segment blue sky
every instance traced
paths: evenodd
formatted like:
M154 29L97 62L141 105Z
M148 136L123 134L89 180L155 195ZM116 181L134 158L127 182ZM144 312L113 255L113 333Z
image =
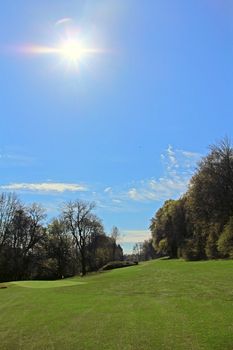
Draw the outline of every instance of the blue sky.
M213 0L91 0L39 0L18 0L13 4L7 0L1 4L0 21L0 97L1 115L0 142L0 168L1 172L0 189L16 191L25 202L38 201L48 209L49 217L55 215L61 202L77 198L96 201L98 214L102 219L108 233L114 224L119 227L122 234L120 241L128 252L133 244L147 237L151 217L167 198L177 198L186 190L189 179L199 158L208 152L208 146L226 135L232 138L233 130L232 116L233 104L233 6L231 1ZM81 57L77 64L68 63L58 55L35 54L21 50L28 45L54 47L71 27L76 29L75 38L94 48L101 49L101 53Z

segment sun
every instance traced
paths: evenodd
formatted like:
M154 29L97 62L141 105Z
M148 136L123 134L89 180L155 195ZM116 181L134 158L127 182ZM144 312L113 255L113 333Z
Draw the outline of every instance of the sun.
M93 55L103 53L104 51L100 49L92 47L85 42L80 39L76 38L67 38L53 46L37 46L35 45L23 47L20 50L21 52L29 54L42 55L55 55L60 57L64 63L75 66L80 63L86 61L87 58Z
M66 68L73 69L79 68L82 66L88 66L95 55L102 54L106 51L105 50L95 46L93 42L89 36L80 36L80 34L75 32L67 33L61 36L59 41L54 42L52 45L28 45L20 46L16 48L17 52L24 54L33 55L50 55L56 57L60 60L61 66L63 64Z
M72 39L68 39L62 43L57 49L57 52L66 60L71 63L76 63L80 61L87 52L87 50L78 40Z

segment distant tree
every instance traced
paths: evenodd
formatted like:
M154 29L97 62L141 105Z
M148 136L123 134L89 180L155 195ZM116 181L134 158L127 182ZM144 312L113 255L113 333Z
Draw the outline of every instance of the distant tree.
M225 224L233 211L233 149L229 140L230 139L224 138L219 144L210 146L210 153L205 157L203 157L197 169L196 174L192 177L188 194L190 203L195 214L195 218L199 223L214 222Z
M207 258L209 259L213 259L221 257L221 254L219 254L218 247L217 245L220 232L221 232L221 226L223 225L216 223L209 225L208 230L206 234L205 252Z
M145 261L153 259L157 257L157 255L153 245L153 240L151 239L144 241L142 247L142 257Z
M198 260L201 258L200 255L200 251L199 247L198 242L197 240L193 238L190 238L185 241L185 244L182 249L182 257L186 260L190 260L190 261L194 260Z
M218 257L217 242L220 235L223 229L233 212L233 149L229 140L230 139L225 138L219 144L210 146L210 153L205 157L203 157L197 168L195 175L192 177L188 191L186 195L187 201L187 212L193 225L193 232L195 232L195 238L198 244L201 258L209 257L211 258Z
M143 243L141 242L137 242L139 243L135 243L134 247L133 245L133 250L132 254L134 258L137 262L142 261L144 260L143 251Z
M43 207L36 203L34 203L29 206L25 208L25 212L29 219L29 226L28 231L25 232L25 239L24 243L25 251L26 253L32 250L35 245L43 238L45 230L44 231L43 225L46 215L45 211Z
M4 246L8 244L9 240L11 240L10 233L10 226L17 210L19 209L20 205L19 199L17 197L14 193L1 193L0 196L0 253Z
M15 214L12 224L11 230L13 239L13 246L12 246L14 253L16 266L14 270L18 273L17 279L30 276L30 265L33 265L35 263L34 258L34 250L37 244L41 243L45 236L45 229L43 226L43 222L46 216L45 211L39 204L33 203L32 205L25 207L21 206L21 207Z
M111 233L112 244L113 250L112 248L113 253L112 256L112 260L117 260L116 254L117 248L117 240L118 240L120 236L120 232L118 228L115 226L113 226Z
M34 250L37 244L41 242L44 237L45 231L44 227L42 225L43 219L45 218L44 211L39 205L35 204L28 206L24 206L13 196L7 196L7 210L5 207L5 212L7 212L6 219L3 226L6 233L4 243L1 250L0 274L7 279L14 279L29 278L31 275L31 271L35 265L35 259Z
M115 260L119 261L123 261L123 250L120 244L118 244L116 245L115 254Z
M156 253L169 255L171 257L182 257L192 260L210 258L217 258L225 256L226 248L226 243L224 248L224 242L228 241L228 245L231 244L230 232L228 224L230 218L233 214L233 149L229 140L226 138L219 143L210 147L210 153L199 162L195 173L190 182L188 190L179 200L167 200L164 204L156 213L152 219L150 228Z
M112 261L113 254L112 251L112 241L111 237L107 236L104 234L97 237L96 238L97 240L96 245L96 249L94 265L94 269L97 270L102 267L109 262ZM122 250L121 248L121 257L120 255L118 259L117 257L118 251L118 247L117 247L115 252L116 254L116 260L122 260L122 255L123 257Z
M111 235L112 239L116 242L119 238L120 237L120 233L119 229L115 226L113 226L111 233Z
M49 225L47 231L47 239L46 246L47 254L48 258L56 261L56 265L54 262L54 267L57 267L53 274L58 278L60 278L73 275L74 271L73 270L73 265L74 261L72 240L70 236L66 230L65 223L60 219L54 219Z
M97 220L90 236L88 240L87 251L87 263L89 270L94 271L98 270L104 263L101 262L107 259L107 261L111 260L112 248L112 242L110 238L106 236L104 230L103 226L101 222Z
M44 221L46 216L43 208L39 205L35 203L28 206L22 204L14 194L8 194L4 193L0 195L0 281L4 281L26 279L39 279L44 278L49 279L60 278L73 275L81 271L84 276L87 271L93 271L97 270L104 265L114 259L119 260L123 260L123 252L121 246L116 243L119 233L118 229L115 226L111 237L106 235L101 221L97 216L93 214L94 204L89 202L77 201L67 203L63 209L62 214L59 218L55 219L46 227Z
M172 258L177 258L178 256L179 249L183 246L186 235L187 236L185 212L184 199L178 200L169 200L165 201L164 205L157 211L154 217L151 221L150 229L152 234L153 242L156 252L163 255L168 255Z
M95 208L95 204L93 203L76 200L68 203L64 206L62 215L66 229L72 236L74 240L76 247L78 253L80 257L82 275L85 275L87 272L87 267L88 253L87 248L92 236L101 224L99 218L92 213L93 209Z
M217 244L219 252L221 253L223 257L229 258L233 258L233 216L231 216L227 224L226 224L222 233L220 236Z

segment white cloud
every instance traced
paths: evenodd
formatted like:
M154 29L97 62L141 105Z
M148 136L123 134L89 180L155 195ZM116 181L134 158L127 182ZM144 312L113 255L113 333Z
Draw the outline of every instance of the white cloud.
M112 199L112 202L115 203L120 204L122 201L119 199Z
M146 182L145 181L145 185L137 188L132 188L128 191L128 195L130 199L138 201L158 201L168 199L175 196L180 195L186 191L188 183L188 179L186 178L175 176L177 177L171 178L160 178L159 180L151 179Z
M63 18L59 20L55 23L55 26L57 26L73 22L72 18L66 17L68 18Z
M112 192L112 188L110 187L108 187L104 189L104 192L107 193L111 193Z
M170 162L171 167L172 166L176 166L178 165L177 162L176 155L171 145L169 145L166 151L167 152L167 156Z
M47 193L49 192L62 193L67 191L72 192L87 191L87 187L84 185L77 184L71 183L47 182L43 182L45 183L14 183L0 186L1 191L2 190L19 191L19 190L24 191L43 192Z
M199 153L186 151L182 150L179 151L186 157L189 158L193 159L191 158L200 158L201 155Z
M201 156L200 154L192 152L181 150L174 149L170 144L165 153L161 155L161 160L164 165L165 169L164 176L157 179L153 178L146 180L141 181L128 190L127 194L129 199L136 201L159 201L181 196L187 189L190 178L194 171L196 165Z
M127 243L131 243L131 244L135 243L144 242L144 240L149 240L147 239L151 238L151 234L149 230L121 230L121 235L119 239L119 243L123 244Z

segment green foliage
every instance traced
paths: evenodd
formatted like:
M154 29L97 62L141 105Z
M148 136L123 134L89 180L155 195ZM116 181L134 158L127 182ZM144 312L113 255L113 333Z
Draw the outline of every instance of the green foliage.
M158 249L157 247L158 252L162 254L163 255L169 254L168 253L169 248L168 250L168 248L169 246L167 238L163 238L165 239L161 239L158 244Z
M212 224L214 225L210 225L207 236L207 238L205 247L205 251L207 258L212 259L217 258L221 257L220 256L217 245L218 240L221 230L221 225L217 224Z
M155 248L157 252L172 257L183 257L190 260L219 258L232 256L231 249L231 230L225 226L233 212L233 150L228 139L225 139L217 145L210 146L210 152L207 156L202 158L201 162L198 164L196 172L190 182L189 188L185 195L180 199L175 201L173 200L166 201L162 207L158 210L153 219L150 227ZM224 233L222 233L224 227Z
M233 211L233 150L228 139L224 139L217 145L210 146L210 153L205 157L200 162L196 173L191 180L190 187L188 194L190 209L197 224L201 225L210 223L212 224L216 223L225 225Z
M200 250L197 241L193 239L190 239L186 241L181 251L181 255L184 259L188 261L192 261L199 260L200 258Z
M143 259L140 259L144 261L145 261L153 259L159 256L157 255L153 245L153 240L151 239L147 240L146 239L143 243L142 248Z
M36 274L37 279L43 279L47 280L56 278L56 272L58 269L58 264L57 260L52 258L48 258L41 261L41 263L37 271L37 276Z
M218 241L218 244L217 244L219 252L225 257L233 259L233 216L231 216L228 223L226 224L222 233Z
M184 205L185 203L184 199L176 200L169 200L165 202L162 208L160 208L153 219L150 227L154 244L155 250L159 253L163 255L168 255L172 258L176 258L178 255L178 251L180 247L182 247L184 240L186 236L185 217Z

